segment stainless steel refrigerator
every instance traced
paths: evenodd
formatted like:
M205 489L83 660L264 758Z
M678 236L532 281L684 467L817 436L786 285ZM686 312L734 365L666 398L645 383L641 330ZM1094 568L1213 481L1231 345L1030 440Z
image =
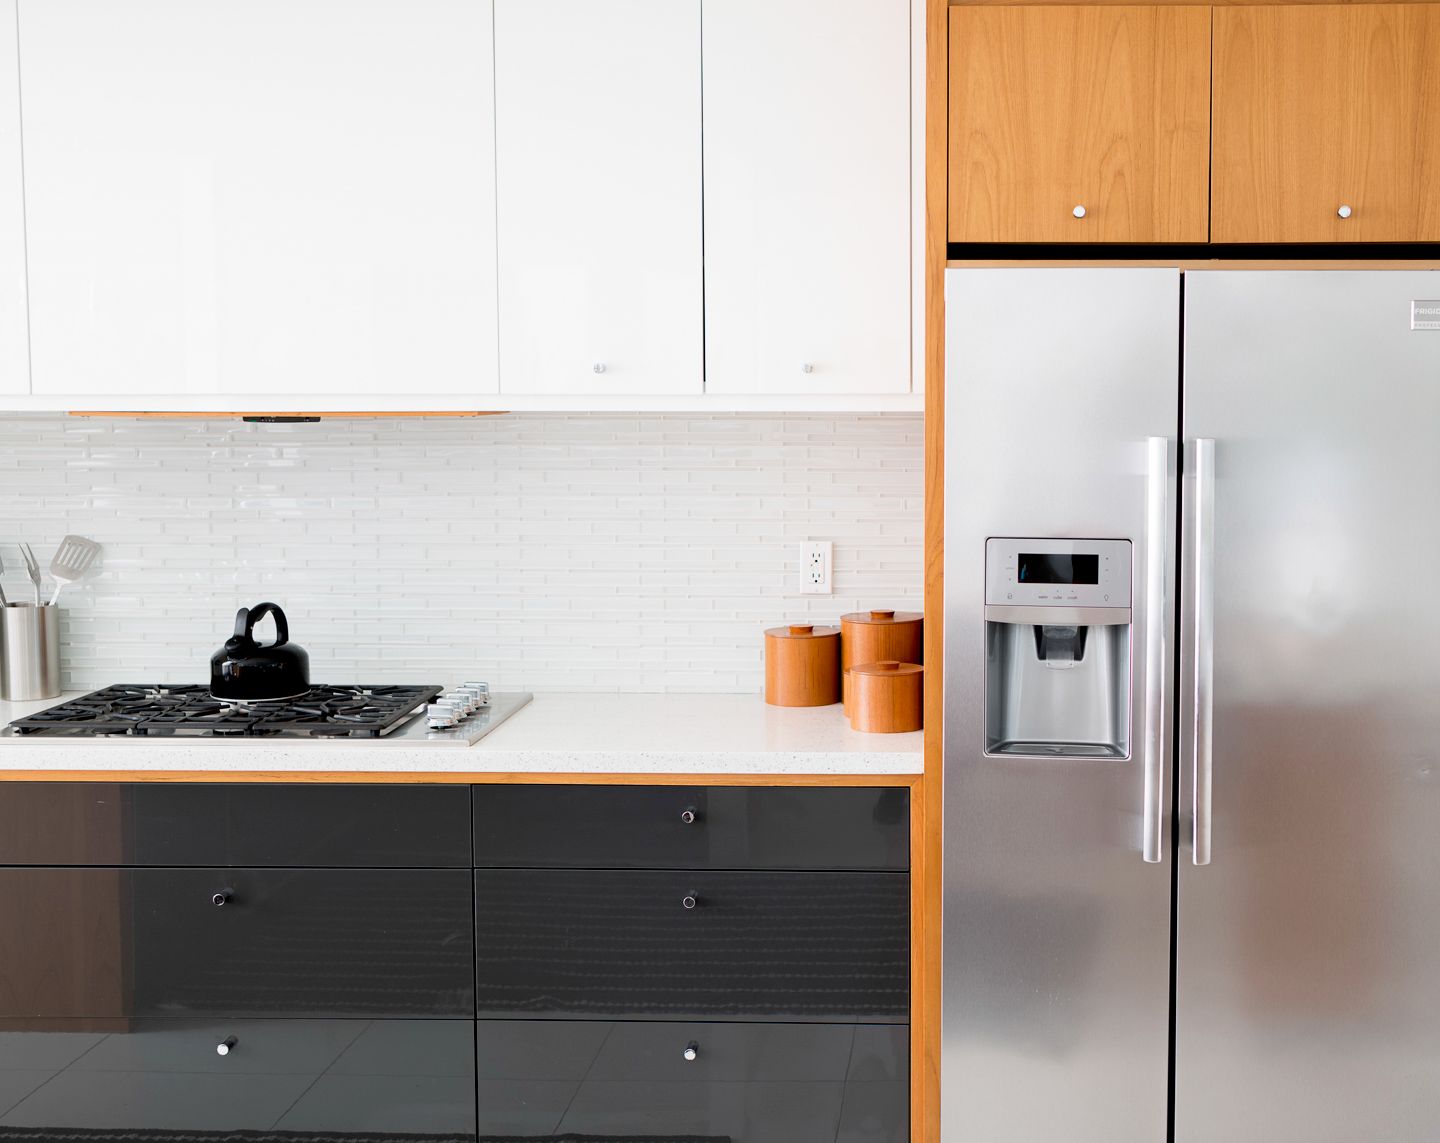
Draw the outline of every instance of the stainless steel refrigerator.
M1420 271L1179 271L1172 269L951 269L946 277L945 834L942 1123L944 1143L1418 1143L1440 1137L1440 273Z

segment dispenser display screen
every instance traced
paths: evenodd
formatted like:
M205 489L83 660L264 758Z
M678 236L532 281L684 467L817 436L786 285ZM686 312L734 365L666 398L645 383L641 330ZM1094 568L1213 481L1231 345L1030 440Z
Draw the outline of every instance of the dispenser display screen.
M1095 585L1099 583L1099 556L1095 554L1022 553L1018 554L1017 582L1023 584L1072 584Z

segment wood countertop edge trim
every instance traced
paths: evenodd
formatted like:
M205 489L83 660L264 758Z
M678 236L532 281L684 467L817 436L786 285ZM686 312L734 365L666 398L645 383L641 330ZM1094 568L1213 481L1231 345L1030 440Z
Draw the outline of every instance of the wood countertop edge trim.
M1397 259L1380 256L1368 259L1250 259L1217 257L1212 259L1178 257L1146 259L1140 258L1118 259L1099 255L1089 258L1049 258L1028 260L1015 258L975 259L949 259L944 268L963 269L1149 268L1176 268L1182 271L1230 271L1239 270L1284 271L1302 270L1329 271L1435 270L1440 269L1440 259Z
M638 785L916 787L923 779L922 773L773 774L682 772L660 773L515 772L309 771L266 770L244 771L129 770L13 770L0 770L0 782L60 782L261 783L284 784L328 783L341 784L434 784L477 785L495 784Z

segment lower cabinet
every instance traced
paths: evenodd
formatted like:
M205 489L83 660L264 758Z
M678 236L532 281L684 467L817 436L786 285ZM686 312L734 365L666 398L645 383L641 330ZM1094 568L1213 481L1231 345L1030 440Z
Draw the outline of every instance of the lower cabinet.
M478 1013L482 1016L534 1015L633 1018L752 1018L853 1021L905 1021L909 1015L908 877L904 874L831 872L512 870L476 870L476 949Z
M478 1126L481 1139L573 1140L726 1141L733 1143L903 1143L908 1137L908 1029L900 1025L873 1025L662 1022L481 1021L477 1038Z
M908 1141L909 938L908 809L904 790L544 789L475 790L472 828L468 791L337 787L330 789L105 786L1 785L0 848L0 1143L878 1143Z
M474 1017L471 879L469 870L0 868L0 1018L196 1016L311 1017Z
M206 1136L241 1132L475 1136L474 1023L468 1020L134 1020L126 1030L69 1030L66 1021L47 1021L43 1030L0 1030L0 1139L45 1138L48 1133L85 1131L89 1140L113 1132L135 1142L165 1131Z

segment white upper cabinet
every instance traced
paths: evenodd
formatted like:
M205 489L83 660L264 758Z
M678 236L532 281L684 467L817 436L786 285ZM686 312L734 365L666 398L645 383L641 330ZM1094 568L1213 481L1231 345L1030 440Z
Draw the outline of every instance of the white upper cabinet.
M265 408L304 408L306 394L343 394L363 410L367 394L464 394L497 389L492 16L490 0L19 0L34 392L38 394L114 395L118 407L135 394L224 394L258 398ZM0 162L0 226L9 199Z
M700 0L495 0L501 386L503 393L593 395L701 394L703 385L703 325Z
M730 394L903 394L911 388L911 110L909 0L705 0L703 37L707 392Z
M27 330L23 195L19 103L19 81L15 0L0 0L0 394L23 395L30 392Z

